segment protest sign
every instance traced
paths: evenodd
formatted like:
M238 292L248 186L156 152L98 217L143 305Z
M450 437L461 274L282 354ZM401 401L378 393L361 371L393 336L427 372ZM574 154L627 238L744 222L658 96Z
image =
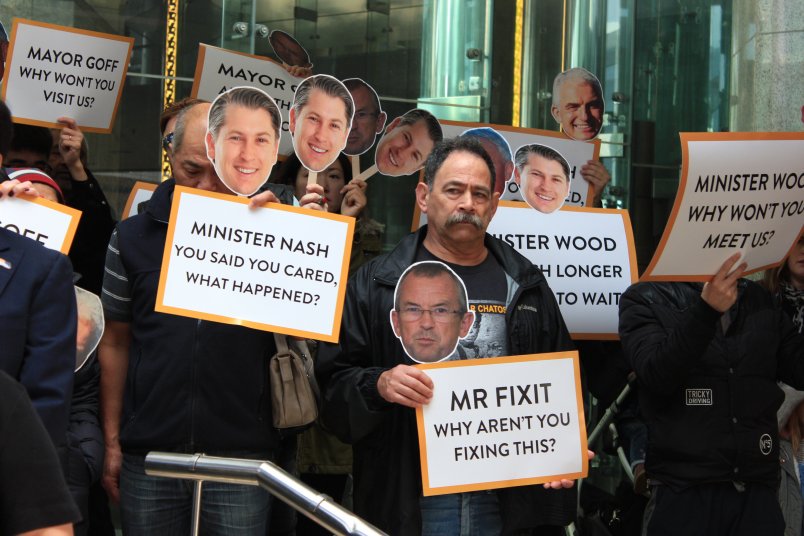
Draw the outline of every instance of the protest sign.
M631 222L627 211L621 210L566 207L550 215L531 210L521 202L501 201L487 232L507 243L541 269L557 299L563 317L571 334L574 339L618 339L619 297L637 279L638 270Z
M532 209L523 202L502 200L486 232L507 243L541 269L555 295L572 338L578 340L601 340L618 339L619 298L626 288L637 281L638 269L632 227L627 210L587 208L565 206L560 210L548 215ZM416 207L412 231L427 223L426 217Z
M453 361L418 366L431 378L435 387L431 401L416 410L422 472L423 492L425 496L535 484L562 479L576 479L586 476L588 469L586 434L577 351L545 354Z
M37 241L49 248L59 251L65 255L69 252L81 215L81 211L60 204L40 197L17 196L13 197L5 196L0 199L0 226L9 230Z
M681 133L682 158L682 175L674 206L658 248L641 280L708 281L731 255L739 251L747 265L746 273L753 273L779 264L786 256L801 233L804 219L804 133Z
M189 188L175 187L156 305L157 311L272 331L302 337L337 342L354 227L354 218L272 203L256 210L249 209L247 199Z
M84 132L110 133L119 103L134 40L130 38L21 19L14 19L10 47L2 89L3 99L11 110L14 122L57 128L64 126L56 122L57 118L64 116L73 118Z
M136 181L131 190L124 207L122 219L125 219L138 213L138 208L140 204L150 199L158 184L141 181Z
M570 166L571 176L571 190L564 204L574 206L589 206L592 202L592 193L587 182L581 175L579 170L587 161L597 159L600 151L600 141L581 142L570 139L558 132L500 125L472 123L440 120L443 132L445 138L456 137L468 129L479 127L490 127L499 132L506 140L510 146L513 156L519 148L525 145L536 144L544 145L557 151L566 159ZM522 201L520 189L511 176L502 195L502 199Z
M268 58L228 50L200 43L191 96L201 99L212 101L220 94L234 87L243 86L254 87L264 91L275 100L282 117L281 132L289 133L289 113L297 87L303 79L293 76L280 64ZM282 135L278 153L285 155L293 153L292 138L288 135Z

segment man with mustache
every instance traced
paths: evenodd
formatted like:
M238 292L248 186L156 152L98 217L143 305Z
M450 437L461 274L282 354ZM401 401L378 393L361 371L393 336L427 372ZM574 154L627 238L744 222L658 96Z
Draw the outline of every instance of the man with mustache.
M573 348L555 298L540 270L506 244L485 232L496 210L500 195L494 191L494 165L478 140L459 136L436 145L425 164L425 180L417 185L416 198L420 210L427 215L428 224L402 240L394 250L365 264L348 282L339 344L321 344L317 371L325 397L321 416L326 426L354 447L354 512L390 534L459 534L462 524L471 523L471 534L519 533L534 530L541 534L563 534L563 527L575 518L575 493L570 480L557 481L541 486L524 486L497 490L423 497L417 433L414 409L430 402L435 385L425 372L413 366L386 318L393 306L396 283L411 264L424 261L439 261L450 267L465 284L470 310L480 311L478 336L471 342L481 349L480 358L560 351Z

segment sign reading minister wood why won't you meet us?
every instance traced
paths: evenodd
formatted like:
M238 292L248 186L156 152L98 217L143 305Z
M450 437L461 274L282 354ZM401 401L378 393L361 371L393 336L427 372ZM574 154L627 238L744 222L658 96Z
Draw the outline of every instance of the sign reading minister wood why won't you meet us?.
M562 479L576 479L586 476L588 469L586 435L577 351L545 354L453 361L417 366L431 378L434 384L434 394L430 403L416 410L421 460L423 492L425 496L537 484Z
M681 133L683 163L682 175L673 210L656 253L642 278L648 280L707 281L716 273L725 260L738 251L747 265L747 274L778 265L787 255L801 233L804 217L804 133Z
M254 210L249 208L247 199L176 186L174 194L156 305L158 311L337 343L354 227L354 218L272 203Z

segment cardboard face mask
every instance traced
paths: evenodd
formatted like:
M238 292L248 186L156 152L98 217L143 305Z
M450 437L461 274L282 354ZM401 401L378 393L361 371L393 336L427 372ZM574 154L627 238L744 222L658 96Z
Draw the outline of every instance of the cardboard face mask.
M290 66L307 67L312 67L309 54L303 46L291 35L281 30L275 30L270 33L269 41L277 57L284 63Z
M294 151L304 167L311 171L319 172L329 167L345 147L350 130L354 112L354 103L351 95L343 83L328 75L316 75L306 79L298 86L290 112L290 130L293 140Z
M261 90L249 87L235 87L221 94L213 101L208 118L208 129L205 139L207 155L221 181L236 194L247 196L254 194L266 182L277 159L280 137L281 118L276 103L271 97Z
M88 360L89 356L95 351L103 335L105 323L102 305L99 297L93 293L75 286L77 309L76 360L75 371L80 370Z
M350 156L363 154L373 146L377 135L382 132L388 115L380 108L380 101L375 90L364 81L358 78L343 80L344 84L350 91L355 107L354 116L351 129L348 136L346 145L343 152Z
M481 144L488 154L494 164L495 178L495 192L502 194L505 190L505 185L513 177L514 164L511 149L507 140L498 132L490 127L479 127L464 131L460 136L475 139Z
M593 74L582 68L572 68L556 76L553 86L553 100L551 111L554 118L560 125L564 134L573 139L580 141L586 141L594 139L600 132L603 123L604 107L604 102L601 83Z
M421 169L436 143L440 141L443 137L441 126L437 119L428 111L420 109L413 109L394 119L386 128L384 135L378 142L375 157L375 163L380 173L392 177L409 175Z
M543 145L533 144L520 147L516 152L515 161L515 181L519 185L522 197L529 206L545 214L550 214L560 209L569 193L571 177L569 165L562 155L553 149Z
M400 278L395 291L394 306L389 315L394 334L399 338L406 354L413 360L420 363L432 363L447 359L455 354L459 340L467 336L475 318L474 312L469 311L466 289L461 279L444 263L432 261L426 261L412 264Z

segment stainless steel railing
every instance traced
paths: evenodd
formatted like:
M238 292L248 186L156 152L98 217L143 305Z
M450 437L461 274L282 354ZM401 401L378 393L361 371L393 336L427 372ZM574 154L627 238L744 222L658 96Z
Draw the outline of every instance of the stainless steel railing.
M325 528L340 536L352 535L359 536L379 536L385 534L336 503L329 497L316 491L270 462L264 461L215 457L198 454L181 454L158 452L151 452L145 458L145 471L147 475L191 480L195 481L192 530L194 536L198 534L200 514L201 495L203 490L203 481L209 481L260 486Z

